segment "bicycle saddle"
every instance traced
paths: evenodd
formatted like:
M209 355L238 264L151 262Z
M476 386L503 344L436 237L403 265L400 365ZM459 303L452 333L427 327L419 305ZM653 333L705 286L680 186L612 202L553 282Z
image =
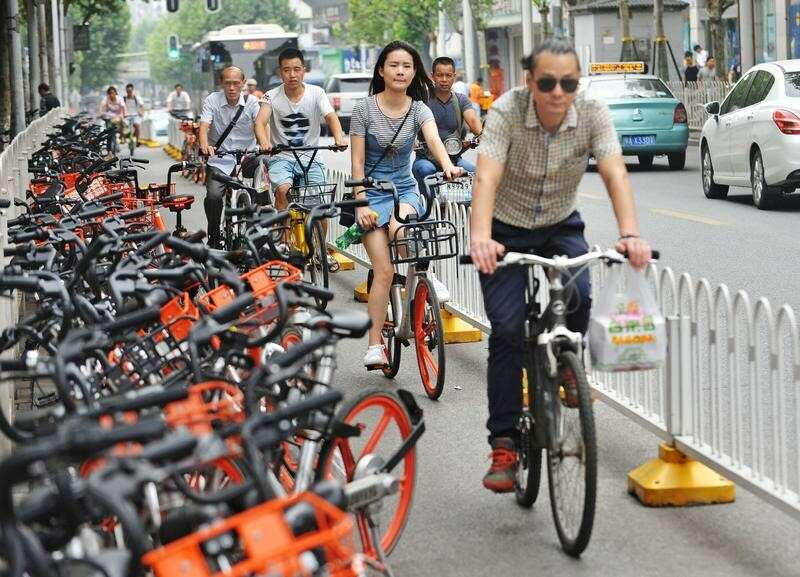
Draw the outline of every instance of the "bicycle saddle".
M343 311L334 311L327 315L319 315L308 320L305 324L308 328L323 329L343 338L362 338L367 332L371 325L371 321L366 313L356 310L345 310Z
M161 201L162 205L167 208L172 212L177 212L190 208L196 198L191 194L176 194L174 195L166 196Z

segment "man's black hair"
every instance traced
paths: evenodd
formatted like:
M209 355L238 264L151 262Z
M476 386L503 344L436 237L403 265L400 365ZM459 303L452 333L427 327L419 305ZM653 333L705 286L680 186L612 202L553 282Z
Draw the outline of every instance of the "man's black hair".
M50 90L50 88L48 84L43 82L39 84L38 89L40 91L49 92Z
M295 59L296 58L300 60L303 65L305 65L305 60L302 51L296 48L286 48L279 53L278 60L279 68L285 60Z
M531 54L522 58L521 63L524 69L530 72L534 71L537 59L539 55L546 52L556 55L574 55L578 69L580 71L580 62L577 53L571 43L565 39L561 38L552 38L538 45Z
M701 45L699 44L695 44L693 47L694 50L697 50L702 49Z
M126 90L129 88L134 88L134 85L131 83L129 83L125 86Z
M455 61L451 58L446 56L442 56L438 57L433 61L431 70L435 73L437 65L451 66L455 72Z
M177 89L179 87L183 88L182 84L179 83L175 85L175 89Z

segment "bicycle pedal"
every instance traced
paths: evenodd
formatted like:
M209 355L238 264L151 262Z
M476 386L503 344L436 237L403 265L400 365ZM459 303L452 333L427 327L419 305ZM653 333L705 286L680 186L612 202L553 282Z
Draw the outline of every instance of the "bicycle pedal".
M411 344L412 343L408 340L400 340L401 344L405 347L409 347Z
M389 366L388 364L377 364L375 365L366 365L365 368L369 371L383 370Z

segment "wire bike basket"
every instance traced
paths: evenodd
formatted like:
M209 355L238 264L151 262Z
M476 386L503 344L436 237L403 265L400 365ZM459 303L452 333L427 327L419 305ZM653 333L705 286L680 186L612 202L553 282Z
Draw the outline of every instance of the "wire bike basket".
M141 562L153 570L155 577L174 577L180 575L195 577L243 577L253 575L276 577L297 577L323 574L332 577L357 577L359 573L353 568L356 557L352 535L352 521L349 515L313 493L305 493L289 498L272 500L225 519L144 555ZM314 529L296 535L287 521L287 512L295 507L304 507L313 511Z
M393 239L389 241L390 256L392 264L416 263L414 262L441 260L454 257L458 254L457 231L452 222L444 220L426 220L403 225L398 228Z
M294 203L299 204L305 207L312 207L333 202L337 187L337 183L329 183L327 184L314 184L293 186L287 193L287 199L289 203Z

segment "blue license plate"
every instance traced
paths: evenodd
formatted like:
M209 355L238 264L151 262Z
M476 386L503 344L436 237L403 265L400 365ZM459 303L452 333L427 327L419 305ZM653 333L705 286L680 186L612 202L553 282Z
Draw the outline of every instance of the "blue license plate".
M624 146L641 146L652 145L656 144L656 135L633 135L631 136L622 136Z

